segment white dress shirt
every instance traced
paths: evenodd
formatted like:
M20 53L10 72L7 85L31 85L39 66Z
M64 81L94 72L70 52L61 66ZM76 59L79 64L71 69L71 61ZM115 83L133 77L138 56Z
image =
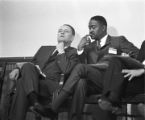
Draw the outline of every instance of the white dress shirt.
M100 44L102 48L106 43L106 42L108 35L107 34L100 40Z

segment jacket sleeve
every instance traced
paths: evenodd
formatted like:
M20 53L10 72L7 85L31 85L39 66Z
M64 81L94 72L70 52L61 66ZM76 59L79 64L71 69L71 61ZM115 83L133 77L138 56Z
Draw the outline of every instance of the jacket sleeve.
M137 58L139 50L139 49L130 42L123 36L121 36L120 47L121 47L121 51L124 53L126 53L130 55L130 57L135 58Z
M87 59L86 55L87 57L87 52L84 50L82 54L79 55L79 59L81 63L86 64L87 64Z
M88 64L88 55L89 51L94 47L92 45L93 43L90 44L84 47L82 54L79 55L79 59L81 63L86 64Z
M70 50L64 53L57 56L56 61L63 74L65 74L65 75L70 73L73 68L79 61L77 51L76 49L71 49L73 50Z

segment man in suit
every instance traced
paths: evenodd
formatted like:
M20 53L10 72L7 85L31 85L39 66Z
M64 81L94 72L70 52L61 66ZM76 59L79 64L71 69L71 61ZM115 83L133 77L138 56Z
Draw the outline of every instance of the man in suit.
M130 62L132 61L127 61L127 65L126 62L123 60L130 60L127 58L111 58L111 61L107 70L104 76L104 85L103 94L100 100L99 101L99 105L102 109L106 110L110 110L114 108L119 102L122 97L129 96L134 96L138 94L144 93L144 84L145 76L144 78L145 72L145 66L144 68L145 62L145 41L144 41L141 46L141 48L138 55L137 60L139 60L134 63ZM135 61L136 60L130 59L131 60Z
M84 37L83 37L78 46L78 53L81 60L83 64L79 64L74 68L59 94L55 98L52 102L52 107L51 107L53 111L57 111L60 106L68 97L69 96L73 95L72 105L71 110L72 115L71 116L73 119L73 116L77 118L79 120L81 119L81 114L84 106L85 100L85 96L91 95L94 94L99 94L102 92L103 86L103 76L105 71L104 69L107 65L108 64L104 58L105 55L114 54L119 54L124 53L128 54L132 57L136 58L138 53L138 49L130 42L124 37L122 36L117 37L113 37L107 34L107 23L104 17L102 16L95 16L90 19L89 24L89 34ZM89 38L90 37L95 40L92 43ZM104 61L103 63L101 62Z
M69 75L74 66L78 63L78 59L77 50L74 48L70 47L71 43L73 40L75 35L75 31L73 27L67 24L64 24L64 25L60 27L58 31L57 38L58 43L57 46L43 46L41 47L33 58L32 62L23 64L20 68L20 66L13 70L10 74L10 78L13 79L17 79L18 77L16 91L13 101L10 113L10 120L25 120L26 113L28 109L29 106L33 106L31 108L42 108L42 106L39 102L39 96L41 96L40 98L42 101L44 97L47 100L45 101L49 100L55 90L58 88L60 79L61 78L61 74Z

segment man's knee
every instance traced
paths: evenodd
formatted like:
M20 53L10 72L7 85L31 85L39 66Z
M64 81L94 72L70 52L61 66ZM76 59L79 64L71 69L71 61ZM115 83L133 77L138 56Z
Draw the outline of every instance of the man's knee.
M75 66L74 71L80 71L85 69L85 64L79 64Z
M120 58L116 57L110 57L108 61L109 61L109 65L121 65L122 64Z
M80 88L80 89L85 87L86 83L86 79L80 79L77 84L77 87Z

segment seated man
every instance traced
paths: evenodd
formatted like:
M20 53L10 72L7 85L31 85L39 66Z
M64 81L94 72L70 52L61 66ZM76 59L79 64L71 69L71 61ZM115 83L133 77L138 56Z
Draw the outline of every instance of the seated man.
M43 97L40 97L40 100L43 100L43 98L47 98L45 99L48 100L52 97L52 93L58 88L60 79L61 78L61 74L69 75L74 66L78 63L78 59L77 50L74 48L70 47L71 43L73 40L75 35L75 31L73 27L67 24L65 24L59 28L57 36L57 40L58 42L57 46L43 46L41 47L33 58L32 62L23 64L21 68L17 68L13 70L10 74L10 78L13 79L17 79L19 75L19 78L16 87L16 91L12 104L10 112L10 120L25 120L27 110L28 110L29 106L34 106L30 108L36 107L41 108L42 106L39 102L39 95ZM54 117L56 116L51 116Z
M103 95L101 99L99 101L99 106L104 110L115 110L113 106L111 105L117 105L122 97L127 96L134 96L141 93L144 93L144 84L145 76L144 78L145 73L145 69L143 63L144 65L145 59L145 41L144 41L139 52L138 59L141 62L135 61L137 62L133 64L130 62L125 63L121 58L112 58L109 66L105 74L104 79L104 84Z

